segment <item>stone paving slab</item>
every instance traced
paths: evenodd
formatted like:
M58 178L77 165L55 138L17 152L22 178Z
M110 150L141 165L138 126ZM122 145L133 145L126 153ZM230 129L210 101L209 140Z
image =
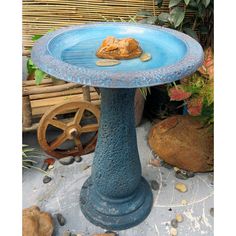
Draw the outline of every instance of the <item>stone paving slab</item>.
M184 217L184 222L178 224L178 236L198 236L200 235L213 236L213 218L210 214L210 210L213 206L213 187L211 181L212 173L198 174L187 180L180 180L175 178L173 169L170 170L163 167L154 167L148 164L149 161L152 157L152 153L147 144L147 135L151 126L150 122L146 122L137 128L137 138L140 157L142 165L142 171L143 175L148 181L155 180L161 185L158 191L153 191L154 199L152 211L145 221L135 227L118 232L120 236L168 236L170 228L170 221L174 218L176 213L181 213ZM79 233L84 236L90 236L96 233L103 233L104 229L93 225L84 217L80 209L79 202L79 198L80 190L85 180L90 176L93 154L83 156L83 161L79 163L74 162L72 165L65 166L56 161L55 166L49 173L52 178L51 182L47 184L42 183L44 174L36 171L29 170L23 171L23 208L38 205L41 209L49 212L53 215L59 212L63 214L66 219L66 225L60 226L55 220L55 236L62 236L64 231L69 230L74 233ZM37 145L35 133L24 134L24 143L37 147ZM187 193L180 193L175 188L176 182L182 182L186 184L188 188ZM188 201L187 206L180 203L184 199ZM45 158L45 153L41 155Z

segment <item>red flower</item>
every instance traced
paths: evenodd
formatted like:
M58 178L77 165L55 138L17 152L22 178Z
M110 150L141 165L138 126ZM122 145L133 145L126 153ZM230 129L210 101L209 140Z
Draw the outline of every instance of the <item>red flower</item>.
M199 98L194 98L187 100L187 109L189 114L193 116L197 116L201 115L203 104L203 100L200 96Z
M190 97L192 94L189 92L184 91L183 87L180 86L182 85L178 85L175 87L173 87L169 89L169 92L170 100L179 101L184 100Z

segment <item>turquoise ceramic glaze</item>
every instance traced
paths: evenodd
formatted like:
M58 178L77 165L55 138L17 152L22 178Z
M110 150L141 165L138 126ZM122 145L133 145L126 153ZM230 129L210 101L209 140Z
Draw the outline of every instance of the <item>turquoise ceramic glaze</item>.
M32 51L32 59L37 66L47 73L64 80L98 87L117 88L130 88L151 86L171 82L179 79L192 73L201 65L203 58L203 52L199 43L187 35L174 30L151 25L124 23L97 23L95 24L89 24L64 28L48 34L37 41ZM96 65L96 61L100 58L96 58L96 52L102 41L108 36L113 36L120 38L131 37L136 39L140 44L143 51L152 54L152 59L147 62L141 62L138 58L127 60L122 60L119 65L107 67L100 67Z
M149 183L141 176L141 165L137 145L134 121L134 100L135 88L162 84L177 80L192 73L201 65L203 58L203 51L198 42L184 34L173 30L155 26L126 23L98 23L64 28L48 34L37 41L32 50L32 59L37 66L47 73L64 80L92 86L101 87L101 114L97 144L94 156L91 176L85 181L80 194L80 207L86 218L93 223L107 229L122 230L137 225L147 217L151 210L153 198ZM139 41L143 51L152 54L152 59L147 62L141 62L138 58L129 60L122 60L119 65L110 67L98 67L95 63L98 59L95 54L101 43L108 36L114 36L118 38L132 37Z

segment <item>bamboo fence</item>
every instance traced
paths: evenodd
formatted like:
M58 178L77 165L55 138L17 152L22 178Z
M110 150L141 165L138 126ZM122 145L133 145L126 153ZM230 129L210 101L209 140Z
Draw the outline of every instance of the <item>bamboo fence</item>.
M156 0L84 0L23 0L23 46L26 51L34 44L31 39L33 35L37 34L41 35L45 34L49 30L71 25L75 25L84 23L93 22L104 21L104 18L111 21L114 20L120 21L120 18L127 20L135 16L138 11L145 10L152 12L155 16L159 11L155 4ZM161 12L168 11L168 5L169 1L165 0Z
M168 6L169 4L169 0L165 0L160 10L156 5L156 0L83 0L23 0L23 48L27 51L33 45L32 36L37 34L42 35L46 34L49 30L71 25L75 25L84 23L104 21L104 18L110 21L120 21L121 19L126 20L130 20L130 17L135 17L140 10L146 10L152 12L153 15L157 15L161 12L169 12ZM141 17L137 17L136 20L142 19Z

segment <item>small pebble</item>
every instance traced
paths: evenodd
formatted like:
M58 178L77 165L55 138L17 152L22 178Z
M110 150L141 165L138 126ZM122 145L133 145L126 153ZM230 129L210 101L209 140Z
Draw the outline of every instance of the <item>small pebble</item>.
M45 177L44 175L43 182L44 184L48 183L53 179L51 177L46 175Z
M187 192L187 186L185 184L181 183L177 183L175 186L176 189L181 192Z
M176 236L177 234L177 229L175 228L171 228L170 231L170 235L172 236Z
M210 208L210 213L213 218L214 216L214 208Z
M73 156L70 156L66 157L59 159L59 162L63 165L69 165L73 163L74 161L75 160Z
M82 169L85 170L86 170L91 167L91 165L87 165Z
M179 179L186 180L189 178L188 176L179 170L175 172L175 177Z
M49 165L48 168L50 170L54 168L54 165Z
M171 226L175 228L179 227L178 226L178 221L176 219L172 219L171 222Z
M149 162L149 164L156 167L160 167L161 165L161 163L159 159L151 159Z
M82 157L81 156L77 156L74 158L76 162L81 162L82 161Z
M210 182L210 185L213 186L214 184L214 175L210 174L209 173L208 178Z
M71 236L71 232L69 231L65 231L63 234L63 236Z
M48 165L53 165L55 163L55 159L51 158L48 158L44 160L44 163L48 163Z
M174 167L174 171L176 172L180 170L178 167Z
M152 57L150 53L142 53L140 57L139 57L142 62L144 62L149 61Z
M183 216L181 214L177 213L175 219L176 217L177 222L179 223L183 222Z
M162 160L161 162L161 166L167 168L168 169L172 169L173 167L173 166Z
M120 61L119 60L111 59L102 59L97 61L96 60L96 65L99 66L112 66L120 64Z
M117 233L113 231L106 231L105 234L112 234L114 236L119 236L118 233Z
M187 205L188 203L188 201L184 199L182 200L181 201L182 206L183 205Z
M189 178L191 178L195 176L194 172L188 171L186 173Z
M61 226L64 226L66 222L65 219L62 214L58 213L57 215L56 213L56 217L58 222Z
M151 182L151 188L156 191L159 189L159 183L155 180L151 180L150 184Z
M44 162L41 168L43 171L47 171L49 164L45 162Z
M164 181L162 184L163 187L166 187L167 185Z
M100 234L95 234L92 236L116 236L118 234L114 233L104 233Z

